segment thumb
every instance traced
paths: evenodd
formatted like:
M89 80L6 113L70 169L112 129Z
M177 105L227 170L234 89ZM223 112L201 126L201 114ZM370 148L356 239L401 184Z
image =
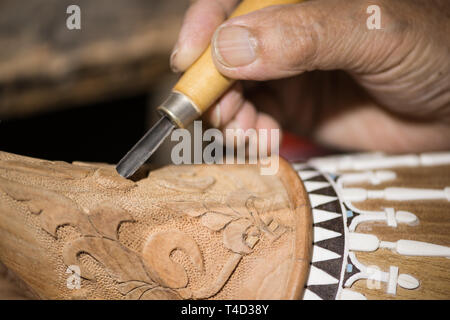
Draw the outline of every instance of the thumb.
M249 14L231 19L223 24L216 30L212 42L213 59L219 71L228 77L247 80L266 80L283 78L299 74L305 71L316 70L344 69L350 71L366 71L372 67L382 68L379 62L388 56L380 47L380 42L387 43L393 39L388 29L374 30L369 30L366 24L369 15L366 10L369 5L366 1L350 1L324 0L322 1L308 1L304 3L291 5L272 6ZM400 28L394 28L394 32Z

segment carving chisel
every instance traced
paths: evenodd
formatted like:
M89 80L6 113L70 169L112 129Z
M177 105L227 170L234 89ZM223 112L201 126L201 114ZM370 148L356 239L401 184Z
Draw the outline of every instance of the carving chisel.
M209 46L201 56L183 75L174 87L168 98L158 109L162 117L128 153L121 159L116 168L117 172L122 176L127 178L134 174L146 161L170 134L176 127L181 128L185 128L204 113L235 81L226 77L219 73L213 62L211 52L211 46ZM301 0L243 0L230 17L231 18L249 13L272 5L291 4L301 2Z

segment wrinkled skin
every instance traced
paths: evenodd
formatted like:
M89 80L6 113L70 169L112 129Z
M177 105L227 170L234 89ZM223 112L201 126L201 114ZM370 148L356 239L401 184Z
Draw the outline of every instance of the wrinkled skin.
M283 128L302 135L307 135L327 145L344 149L363 150L381 150L391 152L418 152L450 148L450 2L446 0L390 0L370 1L314 0L292 5L274 6L223 22L237 4L238 0L198 0L193 2L187 13L171 59L172 69L182 72L194 62L211 41L214 61L220 72L231 78L256 81L237 82L205 116L213 126L223 128ZM238 53L239 43L229 50L224 50L222 31L225 26L237 26L246 30L250 34L254 48L254 59L249 63L249 57ZM365 9L375 3L381 8L381 30L367 30L366 21L369 16Z

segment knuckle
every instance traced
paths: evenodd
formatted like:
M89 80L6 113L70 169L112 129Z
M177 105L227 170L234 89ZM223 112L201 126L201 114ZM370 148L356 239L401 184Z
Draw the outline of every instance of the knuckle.
M262 21L261 35L260 39L265 39L262 43L262 57L282 69L288 68L291 70L281 70L288 72L294 72L305 71L303 68L309 69L317 53L319 43L324 31L324 26L313 17L303 13L304 12L295 5L280 10L280 8L274 7L266 11L266 17Z
M314 69L314 62L318 52L321 41L326 31L325 26L320 19L305 13L302 9L292 11L284 11L280 12L280 16L277 20L277 27L281 41L281 50L278 50L279 54L283 54L283 58L287 64L298 69L297 71L304 71Z

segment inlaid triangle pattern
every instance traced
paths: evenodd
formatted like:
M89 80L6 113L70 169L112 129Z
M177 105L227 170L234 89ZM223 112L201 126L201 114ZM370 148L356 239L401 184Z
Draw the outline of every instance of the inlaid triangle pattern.
M340 203L336 192L329 180L334 180L334 176L327 177L321 172L310 167L305 167L298 170L299 176L302 180L309 197L309 201L312 209L314 234L313 254L310 271L307 282L304 295L304 300L331 300L335 299L340 285L339 281L342 269L345 245L344 232L344 222Z

